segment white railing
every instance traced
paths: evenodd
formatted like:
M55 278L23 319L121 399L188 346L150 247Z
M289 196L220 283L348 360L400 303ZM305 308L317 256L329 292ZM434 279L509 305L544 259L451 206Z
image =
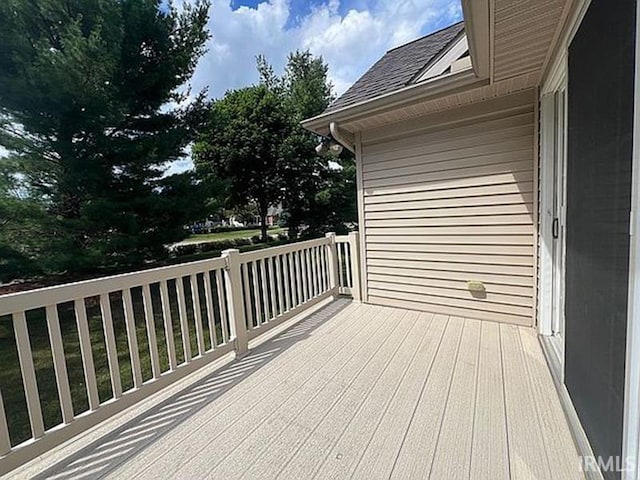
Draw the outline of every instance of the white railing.
M324 238L244 253L229 249L218 258L24 292L0 297L0 320L11 320L29 424L27 435L10 434L12 424L7 419L7 394L16 392L0 391L0 475L5 473L168 385L198 368L230 352L242 357L249 350L249 341L325 299L343 293L351 293L356 300L360 299L357 234L341 237L329 234ZM56 390L40 391L32 346L34 329L46 323L47 351L53 363ZM77 382L70 383L69 352L65 352L70 318L78 342L84 382L79 393ZM54 425L43 416L43 405L50 406L53 401L59 408L61 421ZM105 352L99 363L107 373L99 377L96 372L95 351ZM85 398L87 408L81 414L79 396ZM96 349L96 342L103 342L100 348Z
M336 236L336 247L338 259L338 281L339 293L353 296L354 300L360 300L360 284L359 253L358 232L352 232L347 236Z

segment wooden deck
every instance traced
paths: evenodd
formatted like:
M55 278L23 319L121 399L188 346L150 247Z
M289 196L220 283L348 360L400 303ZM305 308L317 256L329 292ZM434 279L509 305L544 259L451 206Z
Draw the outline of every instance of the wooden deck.
M123 479L279 478L446 479L559 479L582 478L578 457L549 372L533 329L354 303L340 299L253 350L247 357L203 378L135 418L131 418L107 434L73 449L73 454L53 461L36 460L11 476L56 479L104 478Z

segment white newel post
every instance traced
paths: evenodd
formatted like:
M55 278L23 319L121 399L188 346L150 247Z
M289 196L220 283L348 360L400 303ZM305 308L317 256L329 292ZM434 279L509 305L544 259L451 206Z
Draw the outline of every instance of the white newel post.
M327 246L326 245L329 271L330 289L333 290L338 290L338 267L339 269L337 251L336 236L334 232L326 233L326 238L330 240Z
M361 301L361 282L360 278L361 274L360 263L360 255L359 232L350 232L348 238L349 238L352 279L352 284L351 293L354 301Z
M230 249L222 252L222 256L226 262L225 274L226 286L226 296L228 308L230 331L231 336L235 338L235 351L238 358L243 357L248 351L248 338L245 317L243 307L241 274L240 265L239 250L235 249Z

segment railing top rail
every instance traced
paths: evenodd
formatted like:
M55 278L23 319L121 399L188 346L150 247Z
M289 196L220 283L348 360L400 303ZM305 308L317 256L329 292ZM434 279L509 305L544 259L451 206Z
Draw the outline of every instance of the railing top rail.
M267 248L250 252L240 253L240 259L243 264L244 263L284 254L308 248L327 245L332 241L328 238L324 237L322 238L292 243L280 246Z
M349 242L349 236L347 235L337 235L335 238L337 243L344 243Z
M225 266L225 258L215 258L133 272L43 288L0 296L0 316L70 301L77 299L90 297L170 279L218 269Z

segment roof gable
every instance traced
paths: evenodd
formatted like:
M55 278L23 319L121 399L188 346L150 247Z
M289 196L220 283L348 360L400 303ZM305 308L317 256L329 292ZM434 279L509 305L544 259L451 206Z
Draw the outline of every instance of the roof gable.
M406 44L390 50L363 75L342 95L327 108L326 112L328 112L342 108L389 93L411 84L422 71L446 48L464 31L464 22L460 22Z

